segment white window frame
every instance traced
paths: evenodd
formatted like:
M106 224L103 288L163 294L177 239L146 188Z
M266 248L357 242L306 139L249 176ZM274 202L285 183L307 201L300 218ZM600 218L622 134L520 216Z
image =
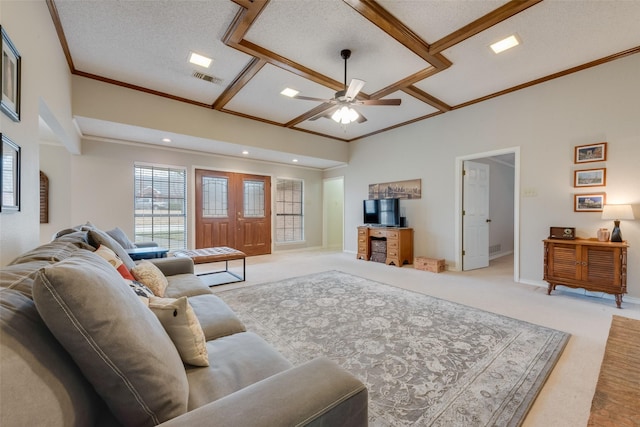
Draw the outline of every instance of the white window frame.
M293 178L276 178L275 193L275 244L284 244L304 242L305 237L304 232L304 180ZM300 183L300 197L298 201L284 200L283 195L279 189L280 183ZM286 217L295 217L299 218L298 225L293 227L282 223ZM291 204L299 205L299 210L294 213ZM287 238L287 229L293 229L291 238Z
M155 241L158 245L171 250L186 249L187 243L188 217L187 212L187 188L188 176L186 167L156 164L150 164L135 162L134 167L134 241ZM158 187L167 186L163 194L154 185L154 171L178 173L182 173L182 182L172 183L169 173L166 180L158 181ZM151 175L141 183L138 179L143 170L148 170ZM182 197L171 196L172 191L168 187L182 191ZM182 223L182 226L176 224L175 218Z

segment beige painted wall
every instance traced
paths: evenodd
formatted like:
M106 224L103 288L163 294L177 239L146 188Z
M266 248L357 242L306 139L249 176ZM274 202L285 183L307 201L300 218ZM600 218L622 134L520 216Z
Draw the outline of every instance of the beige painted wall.
M445 258L450 265L455 258L455 157L514 147L521 149L520 189L534 190L536 197L520 197L520 264L521 282L542 284L543 249L541 241L548 236L550 226L576 226L578 236L594 238L599 227L612 227L612 221L601 221L599 213L574 213L573 208L573 194L591 191L606 191L608 203L633 203L636 218L640 219L640 83L640 54L628 57L504 96L350 144L351 151L349 165L335 173L345 176L345 250L356 252L356 227L361 221L361 202L370 183L422 178L422 199L403 202L407 209L409 225L415 229L415 255ZM621 226L624 238L630 242L628 281L629 296L640 297L640 221L625 221ZM573 152L576 145L596 143L602 141L610 143L607 162L573 165ZM573 186L573 170L604 166L607 170L607 187L577 190Z
M198 168L258 174L271 176L273 188L276 178L295 178L304 180L305 220L305 242L274 246L274 250L322 246L322 173L318 170L212 155L181 150L166 149L130 143L113 143L84 139L82 146L82 155L71 155L61 147L43 146L41 161L43 170L50 174L52 182L69 180L70 207L62 206L53 200L52 222L43 233L42 239L47 240L53 231L90 221L102 229L110 229L117 226L124 230L129 236L133 236L134 163L138 162L183 167L188 171L188 247L194 247L194 170ZM69 168L60 168L59 164L68 164Z
M0 131L20 146L22 150L21 191L21 211L17 213L0 213L0 265L4 265L21 253L36 246L40 240L39 209L39 139L38 125L41 112L45 115L61 140L72 149L79 147L80 141L73 125L71 114L71 77L47 7L44 1L14 1L2 0L0 23L6 31L22 57L21 121L17 123L12 121L5 115L0 112Z

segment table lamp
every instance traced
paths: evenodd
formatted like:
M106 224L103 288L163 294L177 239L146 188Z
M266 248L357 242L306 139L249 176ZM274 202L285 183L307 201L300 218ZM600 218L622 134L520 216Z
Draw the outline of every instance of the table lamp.
M631 205L612 205L608 204L603 207L602 216L602 220L614 220L614 227L611 235L610 242L622 242L622 238L621 233L619 226L620 224L620 220L633 220L634 218L633 211Z

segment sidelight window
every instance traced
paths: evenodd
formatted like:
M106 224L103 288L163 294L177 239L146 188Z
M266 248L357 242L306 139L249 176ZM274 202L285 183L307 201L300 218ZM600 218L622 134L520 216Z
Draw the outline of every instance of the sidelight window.
M276 242L280 243L287 242L298 242L304 240L303 191L303 181L292 179L277 179L276 190Z

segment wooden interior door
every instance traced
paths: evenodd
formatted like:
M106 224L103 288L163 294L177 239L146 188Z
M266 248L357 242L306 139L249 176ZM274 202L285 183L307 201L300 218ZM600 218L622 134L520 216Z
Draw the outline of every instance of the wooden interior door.
M271 253L271 203L270 196L271 192L270 177L264 176L196 169L196 248L202 248L218 246L227 246L245 252L248 256L267 254Z

